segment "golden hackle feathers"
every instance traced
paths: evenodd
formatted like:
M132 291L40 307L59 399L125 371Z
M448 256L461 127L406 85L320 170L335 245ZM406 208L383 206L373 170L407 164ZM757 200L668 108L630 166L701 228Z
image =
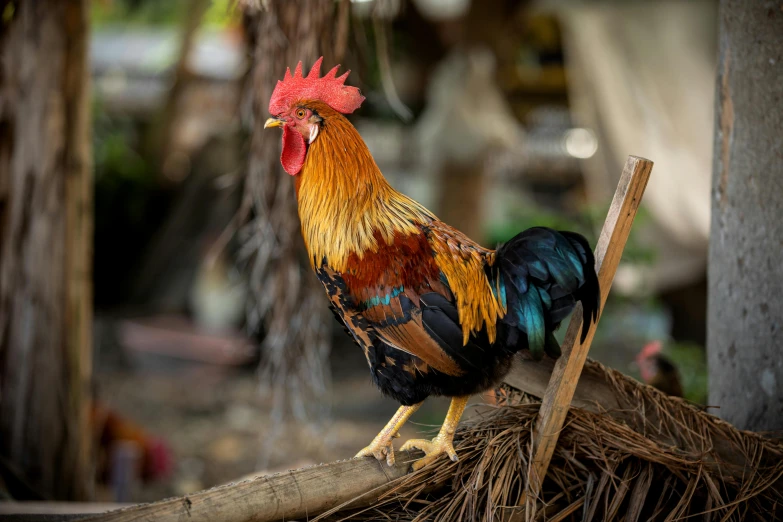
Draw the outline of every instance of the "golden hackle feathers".
M365 251L377 251L376 229L388 243L392 242L395 231L407 234L419 233L417 224L431 221L436 218L422 206L393 189L384 178L359 134L344 117L321 102L305 100L301 103L316 110L326 122L318 137L310 146L305 163L297 179L297 197L303 235L313 266L319 265L324 257L328 259L330 267L339 272L346 271L348 257L354 252L361 258Z

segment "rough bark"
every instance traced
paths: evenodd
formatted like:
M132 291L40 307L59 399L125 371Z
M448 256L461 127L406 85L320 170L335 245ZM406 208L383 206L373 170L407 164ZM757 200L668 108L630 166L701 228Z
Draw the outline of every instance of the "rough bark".
M246 186L247 199L253 203L253 218L245 229L244 255L251 260L250 282L254 304L248 316L250 327L262 320L265 328L261 377L266 390L275 394L275 417L280 417L287 403L300 420L318 423L327 417L328 409L325 398L329 381L328 359L331 321L323 291L309 267L302 262L305 258L292 180L282 169L279 162L281 133L263 129L264 121L269 117L268 106L273 89L288 67L292 70L301 59L306 70L321 55L325 56L324 73L334 65L333 59L336 25L347 31L347 24L337 24L336 15L347 16L347 11L331 0L271 0L256 10L246 4L245 19L252 64L247 92L251 106L252 131Z
M780 260L783 242L783 138L783 9L778 2L747 2L740 0L721 0L719 16L720 33L715 126L712 213L709 265L708 330L709 404L720 407L719 415L739 428L753 430L783 430L783 359L780 354L783 342L783 266Z
M91 258L92 228L91 153L88 78L88 9L87 0L44 0L36 2L14 2L12 10L0 1L0 11L9 16L0 23L0 187L0 454L40 496L62 499L85 499L90 491L89 436L87 410L91 354Z

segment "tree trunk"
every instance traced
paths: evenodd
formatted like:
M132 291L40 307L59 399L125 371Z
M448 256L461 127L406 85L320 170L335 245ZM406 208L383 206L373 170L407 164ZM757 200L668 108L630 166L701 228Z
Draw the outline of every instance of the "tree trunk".
M245 241L245 255L252 255L251 288L254 304L249 315L249 325L263 321L265 328L261 377L264 387L276 397L273 418L282 415L282 407L288 402L299 420L320 422L328 415L327 396L329 377L328 360L331 324L325 295L310 268L303 263L305 257L294 193L293 180L282 170L280 162L280 133L263 129L264 122L269 117L268 106L273 89L288 67L293 71L300 59L307 70L320 55L325 55L324 73L332 67L335 43L343 40L334 31L336 24L347 30L348 23L337 24L336 15L347 16L348 11L332 0L272 0L256 11L246 3L245 19L252 64L247 92L250 98L253 125L246 188L247 199L253 202L254 217L245 229L251 234Z
M783 11L778 3L746 2L742 0L720 0L720 34L715 129L711 236L709 257L708 340L708 359L710 384L709 405L720 406L719 415L742 430L783 430L783 321L783 265L781 261L783 230L783 142Z
M42 0L35 2L0 2L0 11L4 16L0 33L0 211L0 456L20 479L43 497L61 499L86 499L91 489L90 444L87 410L91 354L91 274L92 212L90 110L88 82L88 2L84 0Z

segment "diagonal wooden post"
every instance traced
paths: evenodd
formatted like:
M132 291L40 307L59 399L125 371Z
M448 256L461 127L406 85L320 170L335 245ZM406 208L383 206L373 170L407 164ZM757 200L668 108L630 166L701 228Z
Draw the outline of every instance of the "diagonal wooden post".
M543 398L533 438L533 460L528 472L527 489L525 496L529 514L534 508L533 504L538 496L568 411L597 326L597 322L591 325L584 342L580 344L579 340L582 324L581 304L577 306L571 318L562 347L562 356L557 360ZM605 303L636 214L652 170L653 162L639 157L629 156L626 162L605 222L596 246L595 257L601 293L601 310Z

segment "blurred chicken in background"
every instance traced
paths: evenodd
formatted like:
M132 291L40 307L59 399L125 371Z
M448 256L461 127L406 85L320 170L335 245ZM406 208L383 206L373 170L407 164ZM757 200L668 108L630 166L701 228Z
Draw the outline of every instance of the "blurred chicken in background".
M136 482L151 482L169 477L173 469L174 460L173 453L165 440L150 433L137 423L95 399L91 405L90 418L96 443L97 461L96 476L100 484L110 484L116 501L126 501L130 490Z
M645 345L636 357L636 362L639 368L643 382L669 395L683 397L683 387L679 371L673 362L662 353L663 343L659 340L655 340Z
M681 397L699 407L707 407L707 366L706 357L703 347L695 343L654 340L647 343L636 356L635 361L642 381L670 395Z

